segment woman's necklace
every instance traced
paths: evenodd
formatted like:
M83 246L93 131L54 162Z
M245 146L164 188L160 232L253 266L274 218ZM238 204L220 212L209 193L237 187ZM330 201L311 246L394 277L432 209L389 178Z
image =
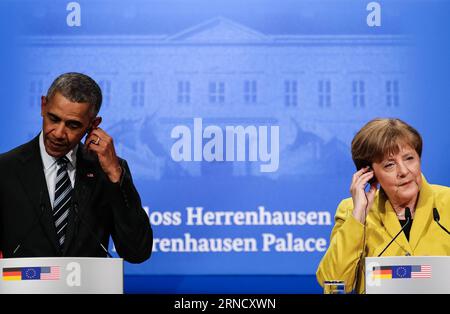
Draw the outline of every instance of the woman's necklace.
M405 216L405 208L401 208L403 209L400 211L398 211L394 209L394 210L396 213L398 219L400 220L404 220L406 219ZM412 209L411 212L411 217L413 217L414 211L414 209Z

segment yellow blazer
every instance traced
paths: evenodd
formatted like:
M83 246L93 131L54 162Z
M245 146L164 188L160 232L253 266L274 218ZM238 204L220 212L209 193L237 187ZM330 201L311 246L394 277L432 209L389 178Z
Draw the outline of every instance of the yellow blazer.
M330 244L318 267L316 274L317 280L323 286L324 280L344 280L347 292L353 291L354 287L356 292L361 293L365 292L364 271L364 259L361 260L361 266L357 269L360 259L369 256L377 256L401 229L399 221L385 193L378 191L375 197L374 203L369 212L366 221L366 244L363 251L364 226L352 216L353 202L351 198L344 199L338 206L335 217L335 224L331 234ZM422 183L411 229L409 243L403 231L383 254L382 256L445 256L450 255L450 236L441 229L433 219L433 208L437 208L440 215L440 223L449 230L450 226L450 187L428 184L422 175ZM357 285L354 279L357 275Z

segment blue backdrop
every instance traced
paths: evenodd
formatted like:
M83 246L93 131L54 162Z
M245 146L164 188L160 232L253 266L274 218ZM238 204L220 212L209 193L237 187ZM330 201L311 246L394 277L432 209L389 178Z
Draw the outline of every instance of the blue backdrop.
M268 0L224 1L185 0L143 1L40 1L6 1L1 4L1 49L0 53L2 101L0 132L0 151L4 152L34 137L41 130L40 98L59 74L71 71L83 72L97 80L103 90L102 127L113 136L119 155L128 160L137 187L154 229L155 244L152 259L140 265L126 265L125 289L129 292L183 292L312 293L321 291L315 280L315 270L328 245L335 208L341 199L349 196L349 183L354 169L350 154L350 142L356 131L369 120L376 117L399 117L416 127L424 137L423 171L429 182L449 185L449 138L446 124L449 116L449 4L444 1L376 1L375 6L368 1L272 1Z

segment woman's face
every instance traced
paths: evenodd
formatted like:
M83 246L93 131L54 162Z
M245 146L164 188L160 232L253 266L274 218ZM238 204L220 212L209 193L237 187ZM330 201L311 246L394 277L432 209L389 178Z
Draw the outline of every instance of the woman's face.
M410 145L402 145L399 152L395 155L387 156L380 162L374 162L372 166L376 178L386 193L390 201L398 205L404 205L411 201L418 195L421 185L422 180L421 175L421 169L420 158L415 150Z

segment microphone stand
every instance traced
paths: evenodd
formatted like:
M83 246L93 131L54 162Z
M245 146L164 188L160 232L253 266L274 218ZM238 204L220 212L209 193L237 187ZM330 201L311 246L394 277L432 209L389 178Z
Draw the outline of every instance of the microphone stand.
M405 210L405 214L406 220L407 220L405 224L401 229L389 243L377 257L380 257L394 241L405 228L410 224L411 220L411 213L409 208L407 207Z

